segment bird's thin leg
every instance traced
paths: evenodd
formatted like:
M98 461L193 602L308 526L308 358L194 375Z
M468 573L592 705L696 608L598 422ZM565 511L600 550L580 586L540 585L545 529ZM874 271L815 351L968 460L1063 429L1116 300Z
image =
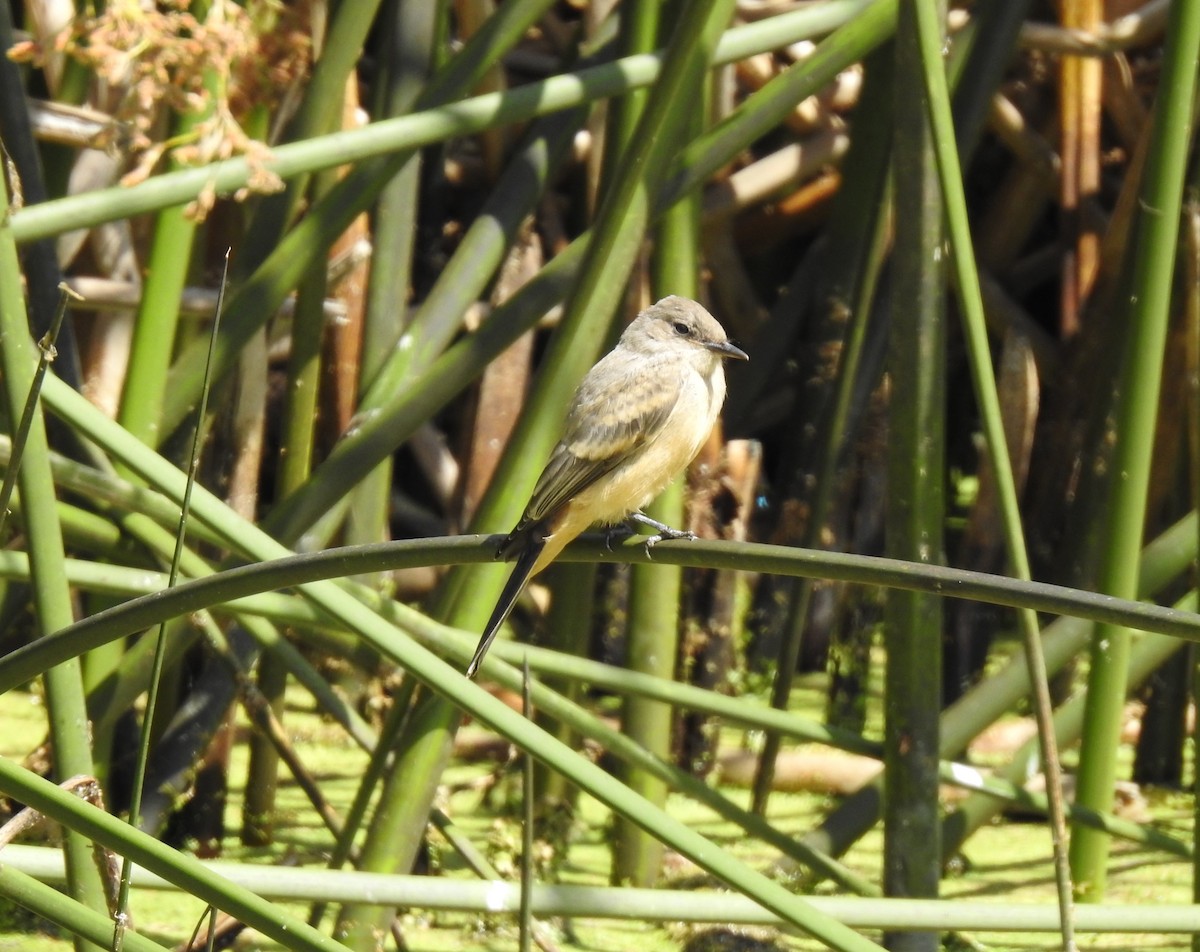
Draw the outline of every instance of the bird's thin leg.
M628 522L635 522L647 526L656 530L656 534L646 537L644 543L648 549L659 542L665 540L681 540L695 541L697 537L694 532L674 528L654 519L640 511L636 511L627 516Z

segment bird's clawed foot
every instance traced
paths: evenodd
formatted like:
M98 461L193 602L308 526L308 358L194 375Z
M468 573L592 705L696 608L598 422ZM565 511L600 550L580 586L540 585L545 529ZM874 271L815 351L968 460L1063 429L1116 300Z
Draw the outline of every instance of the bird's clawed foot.
M648 551L659 542L666 540L681 540L694 541L699 537L689 530L682 530L671 527L639 511L631 514L628 518L629 522L644 525L656 530L655 534L646 537L643 541Z

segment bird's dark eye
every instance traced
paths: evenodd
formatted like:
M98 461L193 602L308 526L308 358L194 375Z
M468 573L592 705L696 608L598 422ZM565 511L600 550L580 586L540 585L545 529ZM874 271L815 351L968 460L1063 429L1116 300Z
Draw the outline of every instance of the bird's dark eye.
M689 336L692 332L692 328L686 323L679 321L673 323L673 327L677 334L684 336Z

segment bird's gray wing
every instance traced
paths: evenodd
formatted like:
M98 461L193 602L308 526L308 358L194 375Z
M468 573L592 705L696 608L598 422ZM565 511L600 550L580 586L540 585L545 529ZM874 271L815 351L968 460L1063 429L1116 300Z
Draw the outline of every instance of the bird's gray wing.
M676 374L643 359L597 366L596 370L616 371L608 373L589 373L576 396L567 420L565 435L556 447L536 486L522 522L526 524L542 520L636 453L663 428L680 396L681 386Z

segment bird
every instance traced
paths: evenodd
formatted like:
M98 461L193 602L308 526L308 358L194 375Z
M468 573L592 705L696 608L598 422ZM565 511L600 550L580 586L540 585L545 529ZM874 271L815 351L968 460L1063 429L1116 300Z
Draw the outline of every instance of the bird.
M748 354L730 342L723 327L701 304L687 298L671 295L643 310L627 327L613 349L592 366L579 385L566 416L562 438L554 448L520 520L498 548L496 559L515 560L515 565L481 637L465 676L474 678L489 647L528 581L550 563L571 540L593 525L612 526L633 521L652 527L656 533L646 539L648 546L667 538L695 538L694 534L669 527L641 512L695 457L711 432L727 394L723 363L727 359L748 360Z

